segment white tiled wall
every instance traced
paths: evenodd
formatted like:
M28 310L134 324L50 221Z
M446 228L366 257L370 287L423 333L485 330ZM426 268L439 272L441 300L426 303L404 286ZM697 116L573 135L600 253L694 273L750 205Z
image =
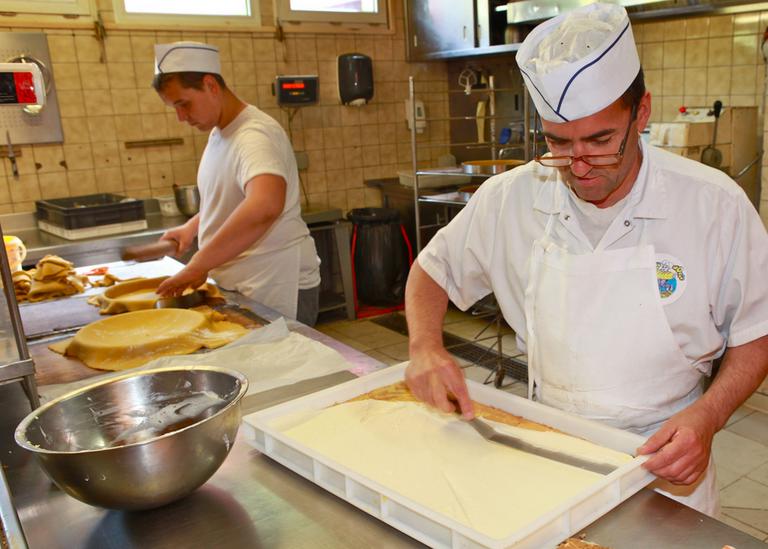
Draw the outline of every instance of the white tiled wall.
M687 18L658 22L634 24L633 28L639 49L648 87L652 95L653 106L652 121L672 121L681 105L694 106L710 105L719 98L725 105L740 106L759 106L763 115L766 71L761 48L764 31L768 25L768 12L754 12L745 14ZM768 226L768 158L763 156L761 215ZM768 118L766 120L764 140L768 135Z
M176 120L175 114L164 106L150 86L153 75L153 44L184 39L210 42L220 47L225 80L241 98L263 109L289 129L287 113L278 109L270 87L276 74L318 74L320 78L320 105L302 108L289 125L295 150L308 152L310 166L302 175L310 200L346 209L380 204L379 191L363 186L364 179L395 176L398 169L410 168L410 135L406 128L403 100L408 96L408 75L414 75L429 92L426 104L427 112L447 112L447 87L444 63L406 63L405 58L404 25L401 2L393 2L395 27L391 34L288 34L284 42L265 32L188 32L108 30L105 46L105 62L101 63L101 48L92 30L52 28L42 29L48 36L64 131L64 144L24 146L19 164L20 178L13 179L7 159L0 166L0 213L32 211L35 199L82 195L97 192L116 192L138 197L170 195L172 183L187 184L195 182L196 166L206 142L206 136ZM373 58L375 90L374 101L363 107L341 107L337 97L336 55L353 52L363 53ZM182 136L184 145L126 150L125 141ZM434 125L421 138L447 144L447 125ZM98 0L105 21L111 21L111 1ZM262 14L268 22L273 9L270 0L262 0Z

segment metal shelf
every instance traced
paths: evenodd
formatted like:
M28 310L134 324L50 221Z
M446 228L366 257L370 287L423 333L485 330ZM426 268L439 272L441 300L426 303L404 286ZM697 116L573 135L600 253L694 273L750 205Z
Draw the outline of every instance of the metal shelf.
M453 211L462 209L472 196L467 192L454 192L421 195L418 177L424 176L470 177L474 180L490 178L492 174L476 174L466 173L460 168L418 168L417 148L452 147L462 146L468 148L490 148L492 160L496 160L500 150L509 149L523 150L525 160L530 160L530 102L526 87L523 88L523 98L524 112L523 116L524 138L523 144L501 145L496 141L496 120L511 120L496 116L496 93L504 91L516 92L517 90L495 88L493 76L489 76L487 88L469 90L470 93L483 93L488 95L488 115L480 117L468 116L451 116L432 119L428 121L460 121L489 120L490 140L487 142L443 143L420 142L417 135L415 124L411 124L411 142L415 231L416 238L415 247L417 253L422 249L421 234L424 229L438 228L444 225L439 216L436 223L421 225L420 204L429 204L443 206L446 222ZM490 382L492 377L496 387L500 387L508 367L509 358L502 353L502 316L494 299L492 310L486 311L490 318L488 325L476 336L474 340L496 338L496 343L487 351L495 356L495 366L485 382ZM409 99L411 106L411 112L416 112L415 78L409 77ZM483 337L484 332L495 326L495 335ZM464 89L449 90L449 93L466 93Z

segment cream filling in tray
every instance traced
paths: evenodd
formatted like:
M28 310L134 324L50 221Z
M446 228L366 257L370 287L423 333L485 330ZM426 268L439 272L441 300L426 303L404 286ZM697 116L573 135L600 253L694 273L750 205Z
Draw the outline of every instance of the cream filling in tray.
M640 466L645 458L633 458L631 454L644 441L641 437L566 414L557 410L470 382L471 398L488 406L479 406L477 411L499 431L517 436L544 448L564 451L580 457L617 464L620 468L606 476L524 453L484 439L456 415L440 413L401 395L387 396L388 386L403 379L404 364L244 417L245 433L250 442L267 455L323 487L428 545L439 547L551 547L581 529L654 479Z

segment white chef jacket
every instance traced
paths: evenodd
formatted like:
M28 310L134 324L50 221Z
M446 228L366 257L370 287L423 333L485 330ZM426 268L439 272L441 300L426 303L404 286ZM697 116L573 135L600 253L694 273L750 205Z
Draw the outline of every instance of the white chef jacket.
M768 236L759 216L741 188L723 172L642 143L643 162L628 201L595 248L581 230L566 191L556 193L556 185L564 185L557 170L533 162L487 180L460 213L434 237L417 258L421 267L443 288L454 303L463 310L493 291L506 321L516 333L519 347L525 352L524 290L527 286L532 242L542 236L549 214L558 215L551 234L558 244L575 254L637 246L642 242L655 246L659 278L664 311L676 341L689 361L704 374L710 374L712 360L720 356L726 347L744 344L768 334L768 285L764 284L768 267ZM671 272L675 284L663 284Z
M292 147L284 130L273 118L252 105L247 105L224 129L214 128L211 132L198 171L198 183L201 199L198 235L201 247L208 242L245 198L245 185L256 176L270 174L281 176L286 181L286 193L283 211L266 233L256 242L234 259L212 270L211 274L222 287L239 292L277 310L288 317L295 318L298 290L316 287L320 283L319 262L314 243L307 226L301 217L299 178Z

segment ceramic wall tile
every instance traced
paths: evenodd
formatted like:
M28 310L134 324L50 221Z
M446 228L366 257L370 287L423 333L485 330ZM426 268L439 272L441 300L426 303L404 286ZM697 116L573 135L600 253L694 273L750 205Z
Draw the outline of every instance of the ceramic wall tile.
M662 42L656 42L652 43L644 44L643 50L642 63L644 70L653 69L659 69L663 67L664 46Z
M691 39L707 37L709 34L710 19L707 17L693 17L686 20L685 35L687 39Z
M81 85L83 90L109 90L109 81L107 69L107 65L96 62L81 62L79 65L79 72L81 76Z
M708 39L697 39L693 40L688 40L686 44L685 59L685 68L700 67L706 67L708 62Z
M87 121L88 131L90 135L90 139L92 143L113 142L117 140L117 134L115 122L115 118L111 116L90 116L86 119Z
M38 182L40 190L41 199L51 199L67 197L71 194L68 185L68 180L66 174L62 172L63 173L58 173L38 174Z
M75 54L76 60L82 63L99 63L102 59L102 51L100 43L92 33L87 35L75 35L73 38L75 49ZM51 47L50 40L49 42L49 48Z
M117 142L111 141L112 142L94 143L92 146L92 153L94 165L97 172L101 172L104 169L114 167L118 167L120 164L120 155Z
M709 66L730 66L732 62L732 37L719 37L709 39L708 58L708 62Z
M758 50L759 46L762 41L762 37L759 37L755 34L747 34L743 35L736 35L733 37L732 56L732 61L733 65L754 65L758 63Z
M230 57L233 62L245 62L254 60L253 39L249 36L234 36L229 39L230 47Z
M709 32L709 36L713 37L722 36L731 36L733 33L733 16L729 15L722 15L720 16L714 16L710 18Z
M78 64L75 61L70 63L53 63L52 68L55 79L57 90L78 90L82 89Z
M73 32L61 31L47 33L47 39L50 56L52 63L72 63L78 61Z
M94 194L98 192L95 177L95 172L91 169L84 170L69 170L66 175L69 190L72 196L82 196L90 194Z
M72 144L63 146L64 157L68 171L73 170L82 170L93 169L93 159L90 144Z

